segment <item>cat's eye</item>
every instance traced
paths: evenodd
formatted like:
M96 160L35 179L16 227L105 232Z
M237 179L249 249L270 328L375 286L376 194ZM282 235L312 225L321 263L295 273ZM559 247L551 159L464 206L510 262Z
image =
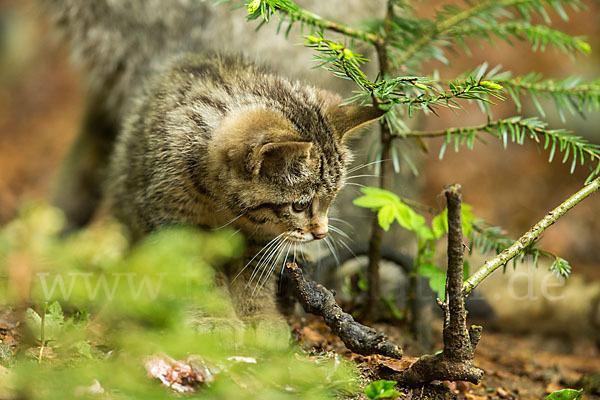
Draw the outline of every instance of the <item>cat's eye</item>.
M295 202L293 203L292 204L292 209L296 212L302 212L306 210L309 207L310 203L311 202Z

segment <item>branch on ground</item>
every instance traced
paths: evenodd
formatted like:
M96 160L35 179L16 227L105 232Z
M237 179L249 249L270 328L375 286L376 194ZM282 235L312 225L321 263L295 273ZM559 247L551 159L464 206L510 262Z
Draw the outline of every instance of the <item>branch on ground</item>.
M352 316L346 313L337 305L333 293L322 285L304 278L302 270L294 263L286 263L285 273L291 281L296 296L306 312L324 317L325 322L341 339L349 350L364 355L377 354L399 359L403 357L401 347L391 342L382 334L377 332L373 329L356 322Z

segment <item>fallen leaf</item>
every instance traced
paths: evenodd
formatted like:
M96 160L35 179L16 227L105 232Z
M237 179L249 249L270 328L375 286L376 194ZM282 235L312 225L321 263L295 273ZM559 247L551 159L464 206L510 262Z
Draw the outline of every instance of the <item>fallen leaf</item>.
M405 357L400 360L382 356L375 360L375 363L386 367L398 372L402 371L408 368L419 359L415 357Z
M467 382L463 381L457 381L456 384L456 389L459 393L464 394L468 392L471 387L471 384Z
M497 388L496 389L496 393L499 397L504 398L511 398L513 397L508 390L500 387L499 387Z
M324 344L327 340L324 336L315 330L305 326L300 331L301 335L304 339L305 343L306 343L312 346Z
M162 356L154 356L146 359L145 366L149 377L156 378L160 380L164 386L168 387L180 393L191 393L196 391L197 386L205 381L206 375L199 373L199 368L193 368L189 363L181 361L174 360L168 357Z

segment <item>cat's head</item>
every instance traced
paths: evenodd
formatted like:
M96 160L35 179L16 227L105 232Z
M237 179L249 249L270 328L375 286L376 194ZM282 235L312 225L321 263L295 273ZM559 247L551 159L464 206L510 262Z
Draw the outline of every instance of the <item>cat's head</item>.
M352 132L363 126L380 118L384 112L374 107L352 105L340 106L341 98L322 91L317 97L321 100L319 106L296 107L291 111L263 108L249 108L225 118L215 135L210 153L213 159L211 164L217 166L215 174L222 183L222 200L227 202L227 207L237 218L234 225L257 240L273 238L281 234L291 241L306 242L326 237L328 233L328 210L344 183L346 168L351 159L345 143Z

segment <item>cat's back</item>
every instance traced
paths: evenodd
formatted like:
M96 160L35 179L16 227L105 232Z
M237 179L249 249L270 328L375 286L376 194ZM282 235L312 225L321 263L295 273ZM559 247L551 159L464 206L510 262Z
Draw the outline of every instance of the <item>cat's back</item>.
M323 75L309 69L312 65L310 51L291 44L300 40L298 25L291 32L288 41L283 34L275 35L276 24L269 24L255 33L256 23L245 21L245 7L232 10L233 1L214 6L211 1L189 0L43 0L57 25L69 40L75 60L87 70L88 80L92 93L109 92L107 104L116 114L120 114L131 91L155 65L173 53L182 52L200 52L213 49L230 53L239 53L250 59L262 62L268 59L270 65L278 72L291 77L309 80L319 86L339 89L345 82L333 82L334 88L330 79L325 80ZM349 19L363 19L379 14L383 2L366 2L359 0L328 1L304 0L296 3L310 10L327 16L335 13L342 4Z

